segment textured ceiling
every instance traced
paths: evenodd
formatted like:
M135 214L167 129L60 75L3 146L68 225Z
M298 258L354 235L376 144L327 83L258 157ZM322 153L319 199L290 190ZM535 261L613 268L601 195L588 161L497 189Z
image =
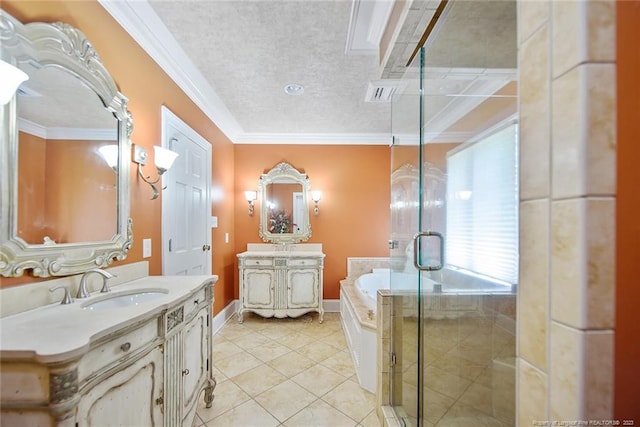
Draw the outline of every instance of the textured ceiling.
M361 133L389 133L389 103L364 103L369 80L380 78L377 55L345 55L345 48L352 1L229 1L185 2L152 0L152 7L196 66L211 85L245 132L252 133L333 133L338 134ZM304 86L304 94L297 96L285 95L284 86L292 82Z

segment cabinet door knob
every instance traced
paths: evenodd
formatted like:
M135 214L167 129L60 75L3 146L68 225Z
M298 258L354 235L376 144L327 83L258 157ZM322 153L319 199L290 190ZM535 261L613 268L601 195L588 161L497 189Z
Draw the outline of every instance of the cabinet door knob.
M185 376L189 375L189 371L190 373L189 369L185 369L182 371L182 375Z
M131 343L130 342L126 342L120 346L121 350L125 352L129 351L131 347Z

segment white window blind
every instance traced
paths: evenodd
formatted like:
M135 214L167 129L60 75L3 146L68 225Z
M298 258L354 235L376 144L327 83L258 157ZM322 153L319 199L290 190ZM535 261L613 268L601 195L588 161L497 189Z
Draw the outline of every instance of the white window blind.
M517 147L517 124L512 124L478 141L449 154L447 161L447 197L445 262L447 266L465 270L512 284L517 283L518 271L518 170Z

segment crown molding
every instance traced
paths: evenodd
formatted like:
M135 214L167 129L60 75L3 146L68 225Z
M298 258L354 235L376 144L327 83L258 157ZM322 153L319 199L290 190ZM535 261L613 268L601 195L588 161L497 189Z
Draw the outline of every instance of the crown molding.
M79 128L57 127L46 127L24 119L18 118L17 122L19 131L47 140L81 140L104 141L117 141L117 128Z
M151 57L222 132L233 142L243 131L241 127L217 94L184 51L146 0L127 1L117 0L97 0L105 9Z
M289 144L312 145L390 145L391 137L390 133L376 133L366 134L344 133L290 133L286 134L266 133L244 133L236 139L235 143L240 144Z

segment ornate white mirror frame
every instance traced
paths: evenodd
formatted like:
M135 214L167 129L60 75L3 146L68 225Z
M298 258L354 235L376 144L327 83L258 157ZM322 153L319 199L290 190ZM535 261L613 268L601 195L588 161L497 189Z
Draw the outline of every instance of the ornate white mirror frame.
M129 215L130 136L133 128L132 117L127 108L127 98L119 92L115 82L106 69L91 44L79 30L65 23L32 23L24 25L4 11L0 9L0 52L3 60L13 65L24 63L36 68L52 67L66 71L77 78L94 92L117 120L118 162L116 168L117 201L115 233L110 240L92 242L35 244L28 243L18 235L18 133L16 96L8 104L0 106L0 162L2 166L0 173L0 275L7 277L20 276L30 268L34 276L42 277L70 275L110 264L113 259L124 260L133 240L131 222Z
M258 184L258 196L260 204L260 224L259 235L265 242L280 243L296 243L308 240L311 236L311 228L309 214L309 204L310 181L306 174L302 173L286 162L282 162L260 177ZM288 213L277 208L273 209L269 199L270 195L269 186L278 184L291 184L300 186L301 199L298 204L299 208L297 216L292 212ZM287 217L287 220L294 232L274 232L278 229L288 228L279 226L281 222L273 215L278 212ZM293 200L296 196L294 192L290 192ZM292 207L297 204L292 200Z

